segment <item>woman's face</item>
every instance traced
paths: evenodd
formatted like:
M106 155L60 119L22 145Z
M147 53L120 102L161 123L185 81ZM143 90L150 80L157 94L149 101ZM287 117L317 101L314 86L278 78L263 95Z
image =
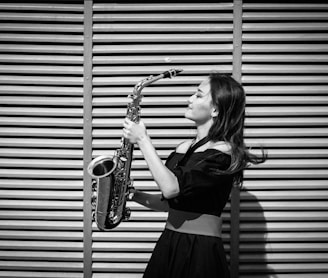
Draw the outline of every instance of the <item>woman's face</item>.
M213 106L210 88L210 82L208 78L199 85L196 92L189 98L188 103L189 104L186 112L185 113L185 117L193 121L198 125L204 124L210 120L212 120L213 116L215 110Z

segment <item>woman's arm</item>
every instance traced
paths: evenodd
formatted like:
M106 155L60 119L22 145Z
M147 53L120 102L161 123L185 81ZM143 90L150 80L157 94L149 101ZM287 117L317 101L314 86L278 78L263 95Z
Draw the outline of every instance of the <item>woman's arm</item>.
M131 143L137 143L140 149L143 154L146 161L154 179L162 193L165 198L169 199L174 197L178 195L179 191L179 186L178 181L175 175L164 165L162 161L159 157L152 143L150 138L147 134L143 123L137 124L127 119L125 119L123 132L123 136L128 139L129 139Z
M144 206L157 211L168 211L169 208L167 200L166 200L162 198L162 194L153 194L147 193L133 189L131 191L130 189L130 194L132 193L131 201L134 201Z

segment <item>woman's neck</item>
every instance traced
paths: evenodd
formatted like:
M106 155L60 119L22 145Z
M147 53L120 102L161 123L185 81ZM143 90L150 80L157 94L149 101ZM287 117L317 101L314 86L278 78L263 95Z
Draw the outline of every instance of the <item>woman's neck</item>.
M205 123L200 125L197 125L197 127L196 142L197 142L207 136L209 132L211 125L212 127L213 122L214 121L210 120Z

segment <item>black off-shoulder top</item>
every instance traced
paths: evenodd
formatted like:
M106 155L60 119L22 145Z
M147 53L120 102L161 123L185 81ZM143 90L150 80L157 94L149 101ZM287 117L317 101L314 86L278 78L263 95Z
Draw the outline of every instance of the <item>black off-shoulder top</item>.
M183 166L179 166L178 163L183 157L183 153L172 152L166 160L166 165L177 177L179 184L180 191L178 196L168 200L169 206L173 209L212 215L220 216L229 198L233 182L233 175L218 172L214 170L225 170L230 166L231 156L216 149L208 149L202 152L194 152Z

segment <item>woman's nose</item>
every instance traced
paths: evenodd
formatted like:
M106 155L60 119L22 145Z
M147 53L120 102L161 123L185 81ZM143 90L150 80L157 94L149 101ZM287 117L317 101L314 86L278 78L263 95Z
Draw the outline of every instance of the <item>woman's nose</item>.
M193 101L195 94L191 95L189 99L188 98L188 102L190 105Z

